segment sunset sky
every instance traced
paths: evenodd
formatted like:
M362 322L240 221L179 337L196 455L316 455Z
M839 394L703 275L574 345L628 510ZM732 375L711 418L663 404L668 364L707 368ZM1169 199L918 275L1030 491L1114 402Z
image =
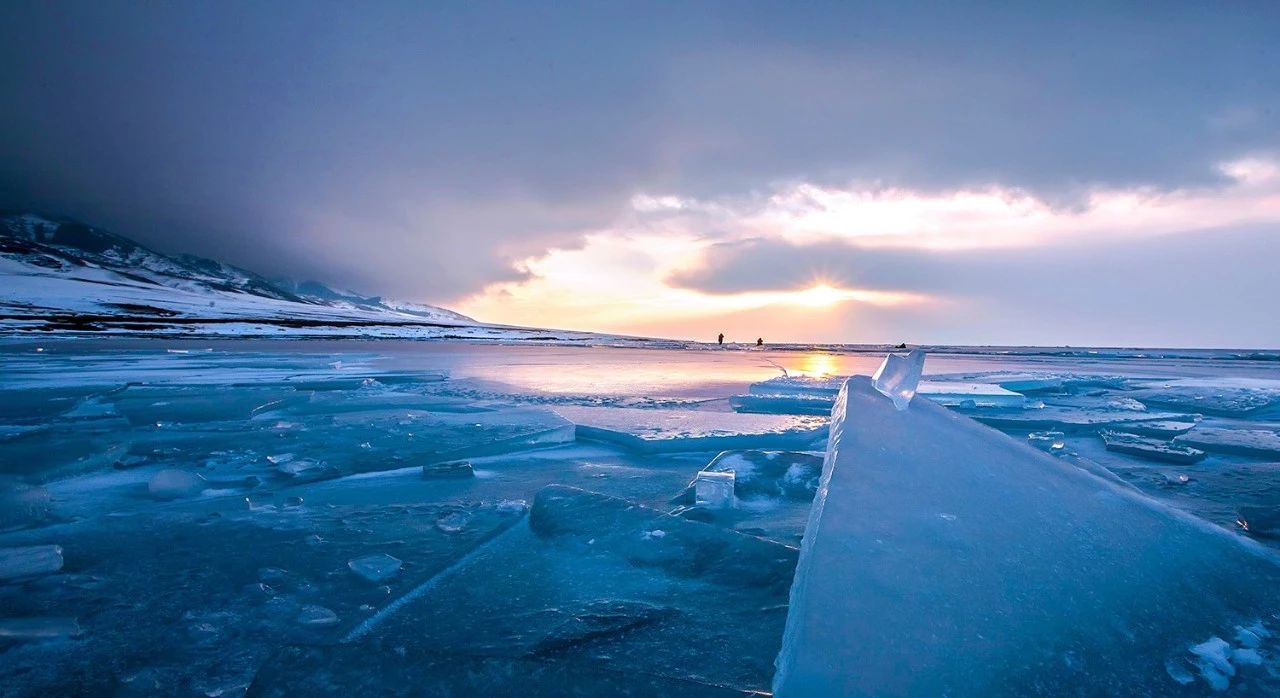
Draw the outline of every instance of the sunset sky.
M269 275L315 279L373 294L439 304L493 322L703 339L787 341L1280 347L1280 8L1274 3L443 3L219 3L7 2L0 21L0 205L70 215L166 250L217 257Z

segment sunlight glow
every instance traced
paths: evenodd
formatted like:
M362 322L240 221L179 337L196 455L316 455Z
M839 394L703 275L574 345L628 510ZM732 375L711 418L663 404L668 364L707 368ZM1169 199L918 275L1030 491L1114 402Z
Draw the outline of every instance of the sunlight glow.
M799 372L804 375L818 377L823 377L832 375L836 368L836 357L830 354L824 353L813 353L805 355L801 361Z
M919 293L905 277L901 288L860 288L845 281L850 269L814 268L804 288L778 289L787 276L767 267L742 272L745 278L720 278L725 290L686 287L672 280L708 264L719 248L768 240L795 245L844 244L857 248L891 247L906 250L989 250L1083 244L1125 236L1136 240L1255 223L1280 223L1280 161L1253 157L1220 164L1227 183L1172 190L1144 188L1099 188L1085 193L1077 206L1063 208L1026 191L995 185L971 190L919 191L854 183L841 187L796 182L779 184L770 192L709 199L637 193L612 224L577 237L573 244L551 248L513 262L524 279L494 284L453 304L464 313L493 322L671 336L716 337L715 328L737 320L751 336L795 335L798 326L814 336L834 331L854 315L881 319L860 329L865 333L883 330L891 340L901 332L888 319L933 311L964 298Z
M855 294L823 284L819 284L794 294L792 302L803 306L818 307L829 307L846 300L850 300Z

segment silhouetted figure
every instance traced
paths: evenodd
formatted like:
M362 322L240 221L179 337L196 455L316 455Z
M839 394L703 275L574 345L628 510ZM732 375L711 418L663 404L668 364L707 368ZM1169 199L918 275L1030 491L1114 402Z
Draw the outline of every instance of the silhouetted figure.
M725 335L721 332L718 336L718 343L719 345L723 345Z
M763 339L758 337L756 345L758 347L762 347L763 345Z

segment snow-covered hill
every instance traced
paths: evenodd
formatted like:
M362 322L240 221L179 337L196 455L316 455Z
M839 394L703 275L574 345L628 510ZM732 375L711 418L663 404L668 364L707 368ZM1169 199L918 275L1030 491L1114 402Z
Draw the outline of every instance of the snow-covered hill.
M0 330L155 331L204 334L219 326L215 334L290 334L289 330L307 329L309 334L327 334L325 328L370 328L376 335L379 327L415 328L458 329L487 327L461 314L434 306L397 302L332 289L318 282L280 282L218 261L187 255L164 255L121 236L74 221L24 212L0 212Z

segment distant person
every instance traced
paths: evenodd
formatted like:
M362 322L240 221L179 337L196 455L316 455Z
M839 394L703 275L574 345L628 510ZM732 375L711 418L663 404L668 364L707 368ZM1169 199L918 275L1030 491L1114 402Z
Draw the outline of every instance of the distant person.
M725 335L721 332L718 336L718 343L719 345L723 345Z
M762 338L758 338L756 344L757 347L762 347L763 345L763 340Z

